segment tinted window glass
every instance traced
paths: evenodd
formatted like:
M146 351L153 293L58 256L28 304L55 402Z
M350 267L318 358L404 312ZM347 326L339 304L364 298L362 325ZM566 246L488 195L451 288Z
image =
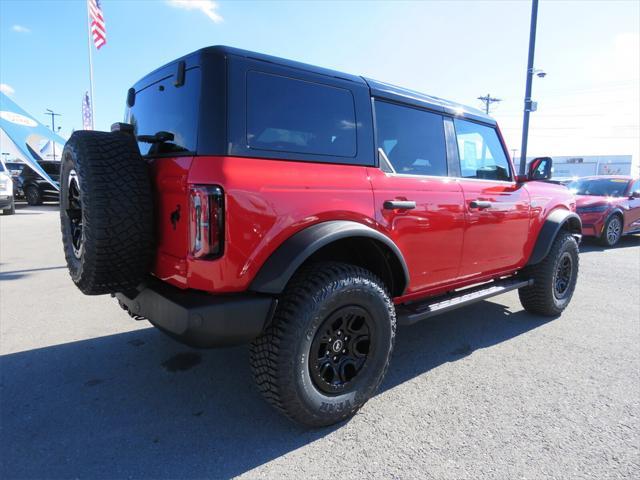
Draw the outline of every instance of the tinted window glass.
M378 148L382 149L385 153L396 173L403 174L441 176L447 176L447 164L443 120L442 116L413 108L377 101L375 105Z
M197 133L200 96L201 74L199 68L191 68L185 72L185 84L179 87L174 87L175 75L146 87L136 93L134 106L129 111L127 122L134 125L136 135L153 135L161 131L171 132L174 136L174 140L155 144L139 142L140 151L144 155L188 154L195 151L197 146Z
M580 195L603 196L620 197L624 195L627 189L629 182L628 180L616 178L611 179L607 178L596 179L585 178L570 183L566 186L575 194Z
M349 90L265 73L253 71L247 73L247 145L253 149L346 157L354 157L356 153L356 123L353 96Z
M511 180L509 164L495 129L487 126L463 120L455 119L454 121L457 138L462 177L495 180Z

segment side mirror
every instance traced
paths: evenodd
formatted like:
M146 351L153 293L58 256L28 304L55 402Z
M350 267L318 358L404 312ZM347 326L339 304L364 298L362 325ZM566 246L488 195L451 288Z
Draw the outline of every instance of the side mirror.
M640 198L640 191L635 191L631 193L630 196L631 199L635 199Z
M538 157L531 161L528 168L527 177L528 180L547 180L551 178L552 174L552 157Z

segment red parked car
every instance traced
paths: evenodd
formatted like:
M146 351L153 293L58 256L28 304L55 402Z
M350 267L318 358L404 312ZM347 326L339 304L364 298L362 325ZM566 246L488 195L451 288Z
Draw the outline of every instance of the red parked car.
M606 246L612 246L619 242L622 235L640 232L640 180L629 176L595 176L581 178L572 182L566 186L576 195L577 212L582 221L582 235L598 238L600 242Z
M85 295L112 294L133 317L146 319L177 340L199 348L251 342L251 365L258 387L268 401L291 418L308 425L329 425L353 415L376 391L389 365L397 324L408 324L505 292L517 290L526 311L556 317L568 306L577 283L581 224L575 211L574 196L563 186L547 183L551 170L551 158L534 159L526 176L517 176L495 120L476 109L365 78L226 47L210 47L183 57L147 75L127 92L126 123L114 124L111 132L75 131L65 146L62 163L60 215L64 250L72 280Z

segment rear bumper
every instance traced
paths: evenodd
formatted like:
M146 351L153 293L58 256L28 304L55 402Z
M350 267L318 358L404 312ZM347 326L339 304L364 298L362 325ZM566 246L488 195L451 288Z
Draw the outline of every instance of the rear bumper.
M159 281L153 281L140 289L138 294L133 298L121 293L115 294L120 303L132 315L146 318L154 325L181 342L194 347L203 348L219 347L237 345L249 342L259 335L270 320L277 302L274 297L247 293L236 295L214 295L192 290L183 291Z

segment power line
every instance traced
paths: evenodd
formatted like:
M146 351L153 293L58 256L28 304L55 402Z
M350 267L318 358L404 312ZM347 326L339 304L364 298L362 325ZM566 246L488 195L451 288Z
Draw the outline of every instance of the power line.
M50 115L51 117L51 128L54 133L56 133L55 124L55 117L57 116L61 116L61 114L57 113L50 109L46 109L45 115ZM51 142L53 150L53 160L56 161L55 140L52 140Z
M485 96L483 96L477 97L477 99L482 101L485 105L485 113L489 115L490 108L490 104L495 103L502 101L501 99L497 98L491 97L489 93Z

